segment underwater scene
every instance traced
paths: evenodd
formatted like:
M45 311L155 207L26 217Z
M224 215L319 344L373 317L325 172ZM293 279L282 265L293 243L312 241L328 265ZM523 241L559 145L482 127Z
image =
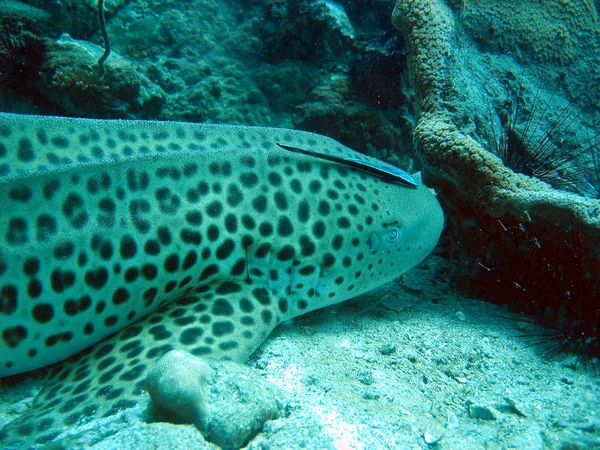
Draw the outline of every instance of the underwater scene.
M600 449L600 0L0 0L0 449L306 449L359 450L382 449Z

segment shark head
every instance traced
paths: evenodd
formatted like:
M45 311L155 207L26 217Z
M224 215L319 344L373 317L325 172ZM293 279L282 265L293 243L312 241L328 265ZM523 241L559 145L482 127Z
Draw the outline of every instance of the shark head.
M438 242L444 223L442 210L432 191L420 183L413 187L382 181L376 178L354 174L359 178L355 182L345 179L353 192L340 194L341 201L330 207L321 200L315 200L317 211L324 212L337 209L337 215L334 211L328 212L335 218L323 222L326 228L331 229L326 245L321 250L320 262L316 267L316 271L303 286L313 286L298 297L307 298L307 302L300 301L301 305L307 304L307 309L291 311L292 316L349 299L391 281L415 266L429 254ZM294 294L294 284L301 285L302 265L299 263L287 294ZM332 181L334 186L342 187L343 183L341 179ZM317 221L314 226L318 228L321 224Z

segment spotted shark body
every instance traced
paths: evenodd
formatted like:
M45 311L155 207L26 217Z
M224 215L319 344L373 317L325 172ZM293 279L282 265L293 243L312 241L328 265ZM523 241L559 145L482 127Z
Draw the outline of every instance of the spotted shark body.
M141 121L111 121L0 114L0 378L53 364L73 356L69 362L59 365L29 411L0 431L0 448L37 447L55 441L95 418L110 416L148 401L142 386L150 364L171 349L181 348L199 356L244 361L279 322L356 296L397 277L423 259L437 243L443 224L442 210L434 196L425 186L407 187L318 156L322 154L381 164L323 136L285 129ZM287 151L283 146L308 150L314 154Z

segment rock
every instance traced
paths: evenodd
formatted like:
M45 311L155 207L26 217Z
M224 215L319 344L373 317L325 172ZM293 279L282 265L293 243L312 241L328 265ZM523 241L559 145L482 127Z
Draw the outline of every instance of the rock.
M2 18L13 18L21 21L24 20L35 22L37 28L40 28L48 32L56 30L56 25L53 24L51 15L42 9L36 7L16 0L6 0L2 6Z
M72 39L69 35L64 34L57 40L48 42L48 49L42 69L42 78L45 84L44 92L50 101L58 105L72 115L84 115L90 117L100 117L107 114L113 117L124 116L127 110L134 107L140 91L140 79L132 65L113 50L104 64L105 72L102 77L98 65L98 61L105 48L86 41Z
M516 401L509 397L505 397L505 400L510 407L514 413L522 417L528 417L528 415L523 412L523 407L518 403Z
M216 383L209 388L208 410L210 418L205 435L208 440L226 449L233 449L242 447L255 435L259 432L267 421L275 419L281 414L282 404L279 400L282 394L272 385L246 366L229 362L218 362L210 365L217 371Z
M311 14L316 21L326 21L333 32L338 33L342 36L349 39L354 39L354 29L343 7L339 4L333 1L325 0L316 0L308 3L308 8L311 12Z
M356 98L351 85L351 80L345 75L335 75L314 89L308 96L305 101L297 106L297 112L293 118L294 128L304 129L327 135L353 148L375 157L383 158L389 149L402 148L403 136L396 128L396 124L389 120L384 113L371 106L363 104ZM401 167L408 167L408 158L397 161L389 161Z
M498 420L498 412L494 408L483 405L472 404L469 408L469 413L471 417L475 419L488 420Z
M426 444L431 446L437 444L444 436L446 432L442 422L438 420L434 420L428 427L423 436Z
M206 401L208 385L214 383L215 372L206 361L185 352L173 350L159 359L149 372L146 381L146 389L152 400L152 404L155 410L154 415L158 417L170 417L181 423L189 423L194 425L201 431L206 429L208 418L208 412Z
M447 219L454 233L449 240L463 243L452 248L452 259L462 262L454 266L454 283L466 294L505 304L508 299L524 313L539 314L549 309L568 311L563 320L588 322L585 329L597 329L598 296L596 287L600 279L600 202L584 192L600 175L597 167L589 182L582 173L597 150L589 148L597 137L600 100L599 81L600 45L597 39L597 14L594 2L579 0L522 1L517 8L514 3L483 0L445 2L441 0L398 0L391 20L404 34L408 47L409 77L416 90L419 116L414 135L415 145L424 164L424 181L436 188L448 214ZM522 141L531 156L536 150L551 156L544 164L561 164L561 159L580 155L573 164L552 171L519 169L516 164L501 160L500 140L507 138L509 120L515 120L513 139ZM556 314L545 325L558 324L561 318ZM567 114L562 126L558 124L561 114ZM515 118L517 109L527 116Z
M261 430L266 421L276 418L280 413L282 406L277 398L278 392L274 387L248 367L230 362L219 362L204 360L185 352L173 350L162 357L149 372L146 382L146 388L151 397L153 408L152 416L157 420L162 420L174 423L193 423L203 434L206 440L226 449L242 448L257 433Z
M361 370L357 375L357 380L361 383L365 385L371 385L373 384L375 380L372 371L368 370Z
M455 413L451 412L448 412L447 417L446 423L446 427L451 430L459 428L459 421Z
M380 354L386 356L390 355L396 352L397 348L397 346L393 344L389 343L385 343L380 345L378 349Z

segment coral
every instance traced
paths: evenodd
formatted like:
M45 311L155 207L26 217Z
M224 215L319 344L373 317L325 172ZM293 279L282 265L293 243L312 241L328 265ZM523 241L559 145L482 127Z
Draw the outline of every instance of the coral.
M477 45L482 49L516 56L519 60L550 61L565 63L574 63L584 48L595 46L595 35L598 23L597 12L591 0L528 2L519 3L509 0L469 0L462 10L461 23Z
M505 132L516 80L520 85L518 104L531 115L538 108L548 108L548 113L536 120L536 133L556 145L566 158L592 135L599 133L591 125L600 114L593 106L600 104L597 73L591 68L597 66L597 12L589 0L536 2L524 1L517 8L513 2L475 0L448 4L441 0L398 0L393 15L393 24L405 34L409 50L408 61L411 81L417 92L420 114L413 136L426 170L425 178L438 189L447 211L452 255L460 262L455 269L456 283L471 294L499 302L509 302L519 309L534 314L550 309L556 320L564 314L574 322L586 318L588 335L597 335L600 323L598 285L599 281L600 202L552 187L542 180L512 171L494 152L496 146L481 137L493 130ZM572 111L577 133L573 133L574 144L565 141L567 132L556 126L565 107ZM585 165L588 161L581 159L578 164ZM527 125L515 124L517 130Z
M453 47L458 25L451 10L443 2L436 0L398 1L394 14L394 24L406 34L409 45L409 64L412 80L417 90L421 111L421 116L414 134L427 168L438 177L449 181L463 192L463 196L471 203L489 202L490 212L497 217L510 212L526 221L540 216L554 223L556 216L571 215L580 223L600 227L600 204L581 197L557 191L536 179L517 174L504 166L501 160L485 148L456 123L458 115L449 106L465 100L480 101L477 97L469 99L469 93L459 80L451 77L462 62L461 48ZM478 113L475 106L466 105L467 110L472 107ZM474 78L480 74L471 74ZM456 93L462 87L461 94Z

